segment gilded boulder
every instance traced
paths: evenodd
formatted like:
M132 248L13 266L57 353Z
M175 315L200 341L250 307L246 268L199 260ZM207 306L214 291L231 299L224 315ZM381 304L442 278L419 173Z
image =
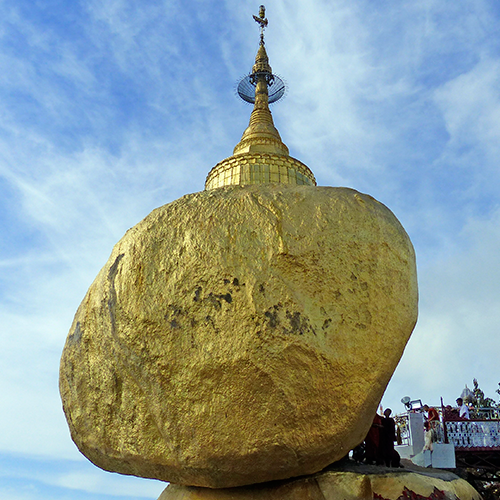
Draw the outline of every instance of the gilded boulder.
M60 373L60 390L73 441L90 460L103 469L187 485L223 488L311 474L342 457L365 437L377 406L415 325L417 314L417 286L414 250L406 233L391 211L369 196L346 188L270 185L220 188L189 195L157 209L125 234L112 251L111 257L93 282L77 312L63 351Z

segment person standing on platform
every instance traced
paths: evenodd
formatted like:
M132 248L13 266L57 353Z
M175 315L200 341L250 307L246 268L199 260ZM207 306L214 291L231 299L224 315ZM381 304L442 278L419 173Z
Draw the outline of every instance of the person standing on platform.
M456 401L459 409L459 417L462 419L468 420L470 419L469 410L466 404L465 405L462 398L458 398Z
M425 430L429 432L433 442L438 441L442 439L440 421L439 412L433 407L429 407L426 403L422 408L427 414L425 423L429 426Z
M383 430L382 423L383 419L379 414L375 414L373 422L367 435L365 439L365 462L368 464L372 464L381 465L383 461L381 453L381 449L380 445L381 435Z
M399 467L399 462L400 458L399 455L394 448L394 442L396 438L396 425L394 419L390 417L392 410L388 408L384 411L384 417L382 420L382 426L380 436L380 446L381 456L386 466L391 467Z
M427 414L427 421L431 422L438 421L439 423L439 414L437 410L433 407L429 407L426 403L422 408Z

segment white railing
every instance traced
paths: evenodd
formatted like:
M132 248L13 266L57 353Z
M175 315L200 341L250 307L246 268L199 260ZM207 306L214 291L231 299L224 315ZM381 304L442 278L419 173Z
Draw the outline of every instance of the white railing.
M500 448L500 421L486 420L480 421L449 421L445 422L449 442L454 444L455 448Z

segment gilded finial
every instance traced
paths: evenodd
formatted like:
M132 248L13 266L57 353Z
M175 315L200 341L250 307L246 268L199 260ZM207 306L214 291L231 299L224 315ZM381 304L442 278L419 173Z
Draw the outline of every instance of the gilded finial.
M260 31L261 29L260 38L260 45L264 45L264 30L267 26L268 25L268 21L265 17L265 7L266 6L262 5L259 8L259 17L253 15L254 20L260 25Z
M250 118L250 125L245 131L241 140L234 149L234 154L253 151L270 152L283 155L289 155L288 149L282 141L278 132L274 125L271 113L269 109L269 103L275 102L283 96L285 90L285 86L281 79L272 73L272 69L269 63L269 59L264 44L264 30L268 23L265 13L265 7L260 5L259 17L253 15L254 20L260 25L261 33L260 44L251 73L240 81L238 88L238 95L246 101L254 104L254 108Z

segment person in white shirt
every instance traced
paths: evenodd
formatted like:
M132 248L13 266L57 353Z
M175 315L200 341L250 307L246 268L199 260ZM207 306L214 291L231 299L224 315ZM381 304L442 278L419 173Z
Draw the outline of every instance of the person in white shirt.
M461 418L469 420L470 419L468 406L463 403L463 399L459 397L456 401L459 408L459 414L460 418Z

